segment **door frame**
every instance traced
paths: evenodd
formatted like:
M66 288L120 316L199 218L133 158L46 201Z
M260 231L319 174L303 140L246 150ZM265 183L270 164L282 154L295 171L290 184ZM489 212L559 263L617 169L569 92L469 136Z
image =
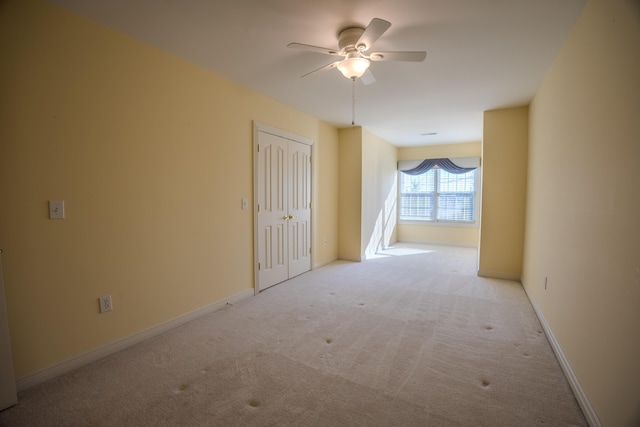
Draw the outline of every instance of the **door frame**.
M254 281L254 294L260 293L259 281L258 258L258 190L258 160L257 152L260 132L268 133L280 137L296 142L311 146L311 161L310 180L311 188L310 192L311 202L311 216L310 221L311 225L310 236L310 245L313 249L314 235L314 189L313 170L314 140L255 121L253 121L253 145L252 149L253 165L253 221L254 225L253 236L253 259ZM311 261L310 269L313 269L314 252L312 249L310 255Z

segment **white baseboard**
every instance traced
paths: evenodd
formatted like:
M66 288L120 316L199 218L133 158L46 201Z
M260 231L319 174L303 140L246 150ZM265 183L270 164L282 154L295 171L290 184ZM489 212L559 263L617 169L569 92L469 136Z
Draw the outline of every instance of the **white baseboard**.
M19 392L96 361L143 341L168 331L205 315L212 313L224 307L227 303L232 304L255 294L255 290L251 288L232 296L184 314L127 337L70 358L64 361L21 377L15 381Z
M513 274L497 272L491 272L482 270L478 270L478 276L488 278L489 278L508 280L521 282L521 278L519 274Z
M554 352L565 375L584 414L587 421L591 427L603 427L595 411L582 388L578 379L572 369L552 331L542 312L533 299L532 299L527 292L527 296L536 314L547 337ZM526 288L523 287L526 294Z

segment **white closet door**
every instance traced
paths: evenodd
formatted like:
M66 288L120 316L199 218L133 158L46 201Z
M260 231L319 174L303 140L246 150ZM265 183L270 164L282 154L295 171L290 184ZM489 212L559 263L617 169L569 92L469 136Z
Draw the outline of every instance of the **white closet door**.
M258 234L257 239L258 249L259 291L289 278L288 261L287 223L288 217L287 194L287 164L288 140L264 132L260 132L257 156L257 170Z
M307 271L311 270L311 146L270 132L258 131L257 136L255 178L257 211L256 244L258 290L262 290Z
M311 264L311 244L310 240L311 230L311 196L310 169L311 147L307 145L289 141L289 159L288 164L289 188L288 195L289 215L288 228L289 234L288 238L289 246L289 277L293 277L310 270Z

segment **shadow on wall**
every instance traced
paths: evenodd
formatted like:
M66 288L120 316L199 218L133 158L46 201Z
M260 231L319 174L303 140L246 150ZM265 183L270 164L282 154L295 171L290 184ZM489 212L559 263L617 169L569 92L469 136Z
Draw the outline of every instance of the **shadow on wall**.
M640 23L640 0L627 0L628 5L629 5L631 10L635 13L635 16L638 20Z

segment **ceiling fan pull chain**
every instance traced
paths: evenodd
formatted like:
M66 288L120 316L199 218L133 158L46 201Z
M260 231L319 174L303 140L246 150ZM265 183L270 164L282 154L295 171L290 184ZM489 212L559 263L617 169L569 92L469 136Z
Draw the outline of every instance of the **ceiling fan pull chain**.
M352 78L352 126L355 126L355 89L356 77Z

